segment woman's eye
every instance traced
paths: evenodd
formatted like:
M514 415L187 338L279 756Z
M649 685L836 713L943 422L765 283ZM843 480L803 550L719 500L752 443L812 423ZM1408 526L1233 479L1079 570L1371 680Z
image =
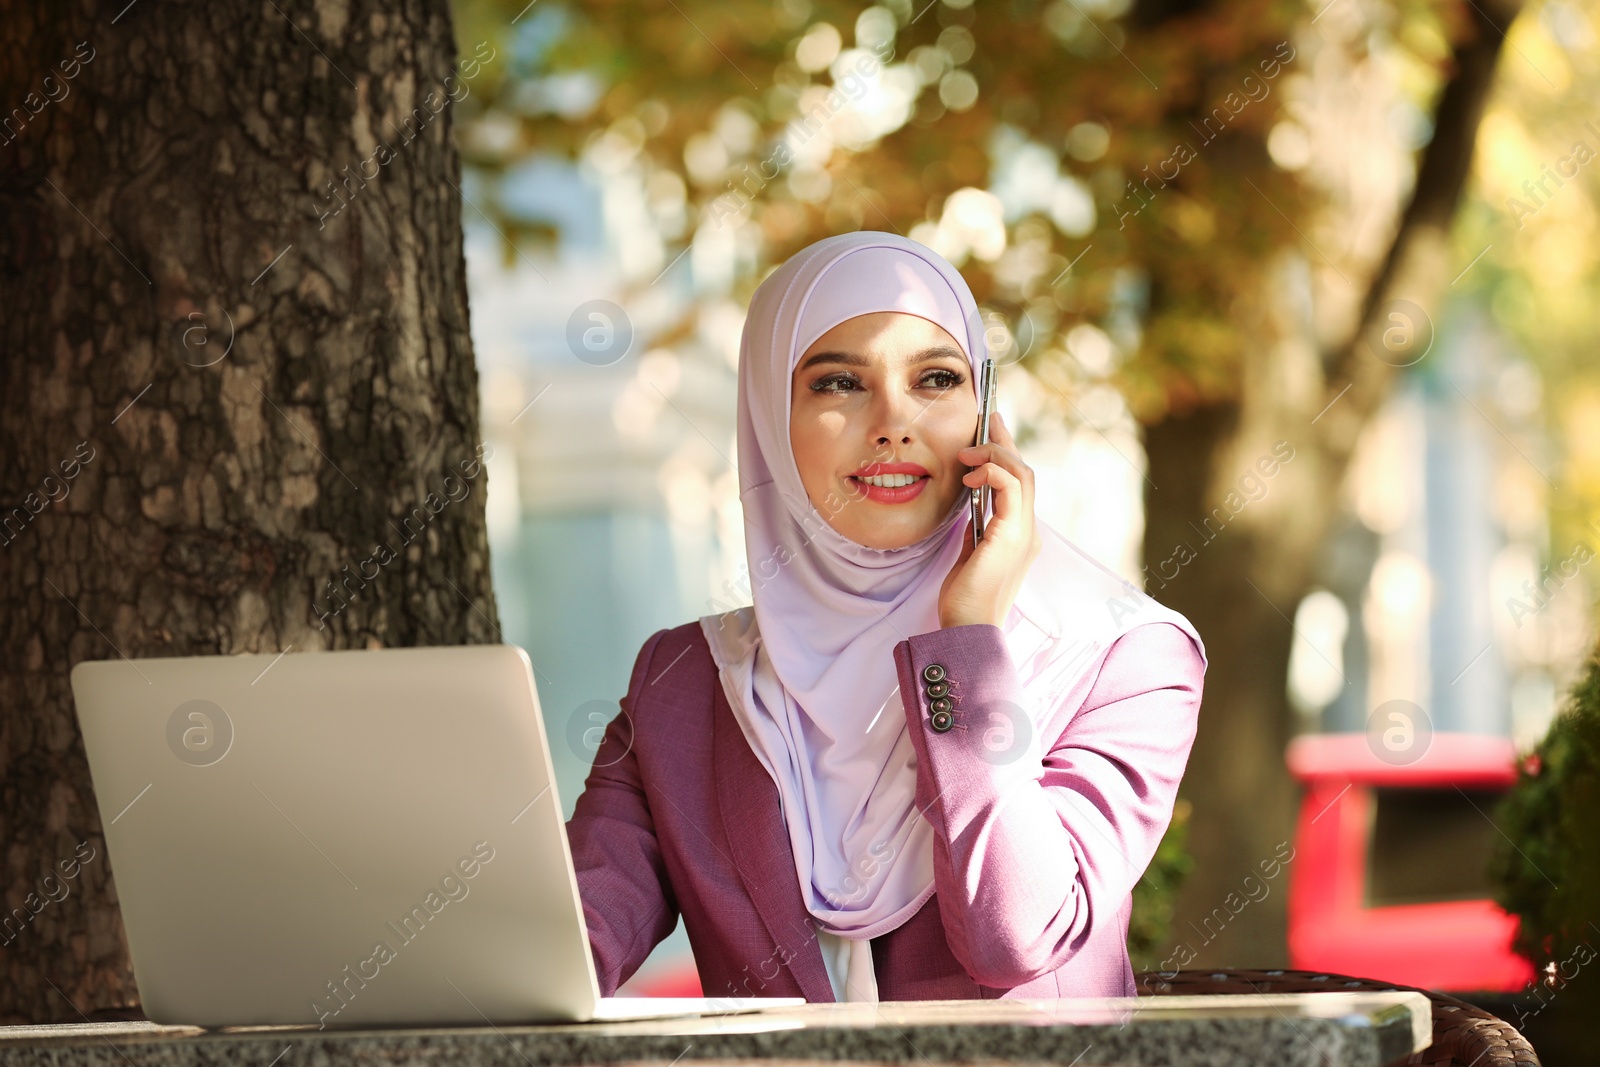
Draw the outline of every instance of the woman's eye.
M836 375L821 379L814 383L811 388L815 391L824 393L831 392L837 393L847 391L833 387L843 385L853 387L856 383L853 377L846 375Z
M966 380L959 374L949 370L937 370L930 373L923 379L925 383L931 383L938 388L950 388L961 384Z

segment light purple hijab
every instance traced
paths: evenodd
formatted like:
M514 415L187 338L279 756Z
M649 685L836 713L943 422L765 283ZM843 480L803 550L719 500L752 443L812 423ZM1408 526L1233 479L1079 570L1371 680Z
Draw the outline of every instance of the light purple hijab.
M900 640L939 629L939 589L969 534L970 496L962 492L942 522L921 541L896 549L868 548L835 531L803 487L788 435L792 373L805 349L838 323L863 314L892 310L921 316L944 328L968 355L974 392L987 350L981 314L964 279L944 257L918 242L888 232L856 231L819 240L785 261L755 290L744 325L738 370L737 455L753 607L700 618L731 706L753 750L776 782L806 906L823 931L860 943L909 920L934 891L931 824L915 808L916 761L898 688L893 649ZM1067 692L1124 631L1146 622L1171 621L1200 640L1184 616L1158 604L1036 518L1042 545L1002 630L1033 721L1021 760L1042 761L1041 737L1054 740L1076 709L1062 706ZM870 984L870 952L853 953L851 974L864 966ZM863 462L874 458L863 440Z

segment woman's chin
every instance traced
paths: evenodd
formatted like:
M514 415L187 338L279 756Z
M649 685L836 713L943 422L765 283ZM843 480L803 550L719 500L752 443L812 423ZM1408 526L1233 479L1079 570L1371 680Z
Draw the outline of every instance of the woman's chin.
M903 548L921 541L933 532L937 524L925 516L915 520L909 516L901 517L885 517L856 524L851 529L841 531L848 538L865 547L882 550Z
M901 503L883 503L861 496L858 488L846 499L847 503L828 518L829 525L846 538L864 547L881 550L898 549L918 543L934 532L954 504L954 498L940 502L925 492L914 500Z

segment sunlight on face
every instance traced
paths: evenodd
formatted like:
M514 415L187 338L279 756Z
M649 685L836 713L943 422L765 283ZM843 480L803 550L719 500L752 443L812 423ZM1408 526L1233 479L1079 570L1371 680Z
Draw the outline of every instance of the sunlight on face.
M979 407L968 361L957 341L939 325L918 315L883 311L848 319L821 335L799 358L792 380L790 438L801 479L811 502L837 532L864 546L883 549L903 547L925 538L939 525L958 495L971 491L960 479L971 468L958 461L957 452L974 442ZM891 484L876 488L864 479L875 475Z

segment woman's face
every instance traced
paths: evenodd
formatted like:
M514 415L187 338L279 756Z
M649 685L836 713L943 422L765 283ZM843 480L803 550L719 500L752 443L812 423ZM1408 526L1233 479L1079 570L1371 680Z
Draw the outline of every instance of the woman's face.
M790 438L801 480L813 505L839 533L864 546L885 549L907 546L928 536L948 513L958 495L971 490L960 479L970 468L956 460L959 450L973 443L978 419L976 392L967 358L953 337L933 321L909 313L880 312L850 318L821 335L801 356L792 375ZM866 478L889 484L873 486Z

